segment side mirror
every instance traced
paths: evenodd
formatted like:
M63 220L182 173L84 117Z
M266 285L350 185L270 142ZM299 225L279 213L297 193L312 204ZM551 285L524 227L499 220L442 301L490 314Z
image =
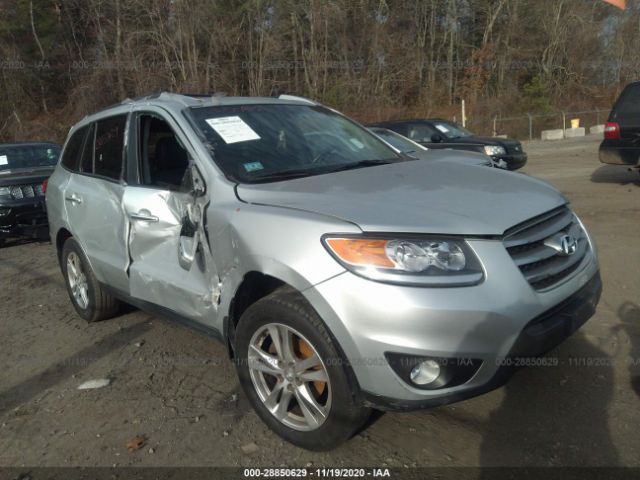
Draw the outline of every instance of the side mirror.
M203 196L206 192L206 186L204 180L196 166L192 162L186 172L186 176L184 180L188 191L195 197L199 197Z
M431 137L431 141L435 143L439 143L443 141L443 136L438 133L433 133Z

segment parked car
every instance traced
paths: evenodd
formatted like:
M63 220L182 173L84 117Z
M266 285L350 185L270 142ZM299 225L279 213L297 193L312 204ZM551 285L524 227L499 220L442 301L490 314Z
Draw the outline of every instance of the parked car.
M602 163L611 164L627 165L639 169L640 149L640 82L635 82L626 86L614 104L605 127L604 138L599 149L599 158Z
M471 165L494 167L492 159L485 154L473 152L463 152L465 153L436 150L431 150L426 147L403 136L389 129L377 127L372 127L368 129L375 134L398 151L412 157L422 160L456 162Z
M527 155L524 151L521 142L512 139L508 139L478 136L460 125L441 119L417 119L413 120L394 121L378 123L370 126L386 128L394 131L432 149L446 149L465 150L483 153L491 157L497 167L512 170L516 170L524 166L527 161Z
M241 386L261 419L287 441L312 450L333 449L366 423L372 409L405 410L441 405L480 394L505 383L513 367L554 347L592 316L601 291L597 255L588 233L561 193L540 180L495 169L474 168L456 163L418 161L398 153L370 132L345 116L312 101L289 96L274 98L200 97L163 93L115 106L85 118L72 128L46 193L51 233L71 300L79 316L90 322L115 316L120 300L195 327L223 340L235 362Z
M47 216L45 210L43 183L53 171L59 157L60 146L53 143L40 142L36 143L22 143L0 144L0 246L8 237L23 236L28 236L40 238L48 236Z

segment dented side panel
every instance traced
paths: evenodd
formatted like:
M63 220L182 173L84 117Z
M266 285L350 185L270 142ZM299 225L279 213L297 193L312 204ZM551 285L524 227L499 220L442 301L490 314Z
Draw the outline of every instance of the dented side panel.
M124 206L130 225L128 248L130 259L129 273L130 283L130 296L162 306L200 323L210 326L215 322L217 306L215 295L215 286L217 282L216 268L211 258L205 236L202 229L204 209L200 207L198 202L207 201L203 198L196 201L190 194L166 191L143 187L127 187L124 198ZM180 266L179 257L180 237L183 230L185 219L189 218L196 225L197 231L195 237L199 242L198 250L192 265L187 269ZM150 220L142 220L146 216Z
M330 256L321 243L321 236L328 232L361 233L360 229L352 224L320 215L283 208L249 204L239 201L231 191L213 182L208 189L214 193L208 209L207 224L214 262L218 267L220 303L215 327L222 332L224 318L228 316L235 293L248 272L257 272L274 277L302 292L315 285L344 272L344 268Z

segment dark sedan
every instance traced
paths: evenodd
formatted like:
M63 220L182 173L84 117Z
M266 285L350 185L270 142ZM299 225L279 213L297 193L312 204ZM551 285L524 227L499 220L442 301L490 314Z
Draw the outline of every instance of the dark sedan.
M467 129L449 121L438 119L416 119L378 123L370 126L387 128L396 132L432 149L450 149L474 151L483 153L491 157L497 167L505 168L511 170L517 170L527 163L527 155L524 151L520 142L516 140L499 138L477 136Z
M57 162L60 152L60 146L53 143L16 143L12 144L0 144L0 246L7 237L26 236L45 238L48 236L48 230L43 183L51 174Z

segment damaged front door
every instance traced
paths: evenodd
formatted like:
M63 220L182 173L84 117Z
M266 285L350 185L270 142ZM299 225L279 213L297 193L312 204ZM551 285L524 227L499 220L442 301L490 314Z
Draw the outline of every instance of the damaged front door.
M200 176L187 149L186 141L177 134L173 125L159 113L137 112L132 123L138 148L134 155L137 159L137 185L130 184L126 187L124 197L124 209L129 221L129 271L130 295L135 298L161 306L190 319L208 325L215 325L217 301L217 273L204 230L206 209L208 199Z

